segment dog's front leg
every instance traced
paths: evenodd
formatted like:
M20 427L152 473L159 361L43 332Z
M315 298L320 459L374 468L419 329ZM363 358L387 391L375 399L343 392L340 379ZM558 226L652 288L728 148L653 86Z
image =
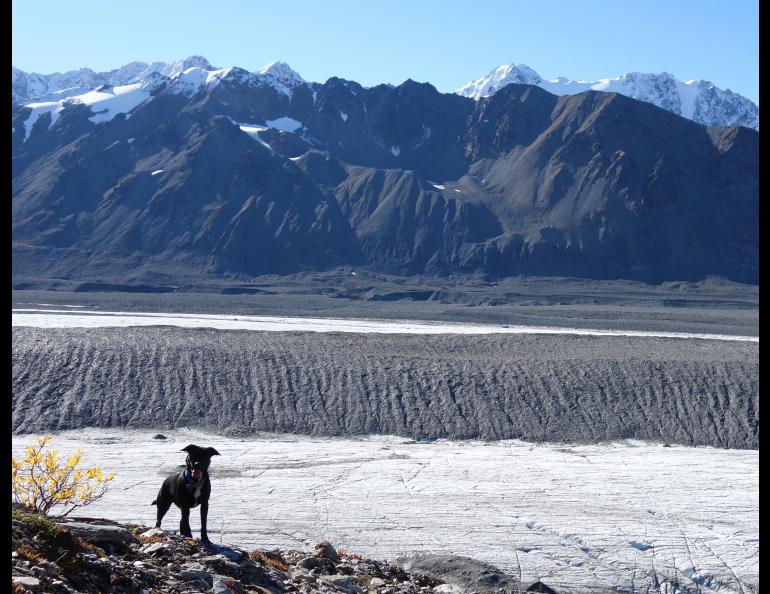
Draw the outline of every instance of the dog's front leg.
M180 534L187 537L192 538L191 528L189 523L190 509L189 507L182 507L181 512L182 516L180 524Z
M200 508L201 524L201 541L206 542L210 542L207 533L207 523L208 505L208 501L203 501Z

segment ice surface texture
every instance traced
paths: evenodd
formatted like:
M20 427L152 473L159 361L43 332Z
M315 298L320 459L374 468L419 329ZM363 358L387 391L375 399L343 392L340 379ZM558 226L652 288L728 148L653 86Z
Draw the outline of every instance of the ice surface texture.
M660 591L676 581L680 592L747 593L758 590L758 452L663 446L636 442L578 446L536 445L516 441L409 443L397 438L325 439L270 434L259 439L235 439L185 430L163 432L168 440L151 439L156 432L93 429L56 435L54 442L64 454L82 448L87 463L118 472L114 486L100 502L88 507L88 515L153 525L155 509L149 505L164 475L185 459L179 449L190 443L215 446L221 454L211 466L212 494L208 525L212 541L259 548L288 547L307 550L323 538L351 552L388 559L417 552L464 555L489 562L527 583L540 579L559 592L611 591L615 586L638 592ZM179 511L173 507L164 525L171 531L178 525ZM33 436L14 438L13 453L18 454ZM198 530L198 514L191 514L193 533Z

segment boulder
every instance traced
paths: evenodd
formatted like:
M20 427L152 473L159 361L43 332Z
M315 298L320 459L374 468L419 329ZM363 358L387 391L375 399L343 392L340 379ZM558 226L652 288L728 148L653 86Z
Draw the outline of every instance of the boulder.
M69 522L61 524L62 528L68 529L76 534L80 537L89 542L110 550L121 550L125 549L130 541L131 535L128 529L117 525L80 522Z
M336 550L330 542L324 539L315 546L315 552L316 556L328 559L334 562L339 561L339 556Z

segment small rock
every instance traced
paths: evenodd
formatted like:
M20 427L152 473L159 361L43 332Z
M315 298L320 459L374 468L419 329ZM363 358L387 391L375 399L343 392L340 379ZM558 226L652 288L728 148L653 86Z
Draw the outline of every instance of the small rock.
M138 536L145 538L160 536L165 536L165 532L161 529L157 528L152 528L152 529L145 531Z
M190 592L197 592L201 590L206 591L210 590L211 584L204 582L200 580L187 581L185 585L189 588L191 588Z
M46 577L46 573L44 569L42 567L38 566L33 566L31 569L32 573L36 576L42 578L42 577Z
M457 584L451 583L446 583L435 586L432 590L434 593L455 594L461 594L466 591L462 587Z
M60 567L51 561L44 561L39 565L45 570L45 574L49 577L52 577L61 573L61 567Z
M211 587L211 591L215 594L241 594L243 590L239 583L235 581L235 588L231 588L227 586L224 580L228 578L222 576L218 576L213 579L213 584Z
M148 555L158 553L165 553L168 548L166 544L162 543L151 543L141 548L140 552Z
M351 593L360 592L360 588L354 584L351 578L346 575L323 575L318 578L320 582L339 588Z
M369 585L375 588L383 586L387 583L382 579L377 577L373 577L375 578L372 578Z
M12 580L14 584L18 584L25 587L37 589L40 585L40 581L38 578L29 576L13 576Z
M536 581L528 586L525 591L532 592L537 592L547 594L557 594L554 590L545 584L540 581Z
M225 548L221 550L219 554L224 556L229 560L237 562L247 557L246 553L240 551L228 549Z
M222 555L216 555L212 556L201 558L201 562L216 572L232 578L240 579L242 577L243 571L240 565L226 558Z
M243 580L247 583L258 585L262 583L271 581L269 576L263 568L251 562L240 564L243 572Z
M305 582L312 585L316 584L319 580L314 576L306 573L296 572L292 572L292 578L296 583L300 583Z
M318 558L314 557L307 557L301 560L296 564L300 567L307 569L313 569L320 566L322 562Z
M315 546L315 555L319 557L325 558L335 562L339 560L339 556L336 550L330 542L324 539Z
M201 569L182 569L177 575L181 580L188 581L198 580L206 583L208 588L213 587L213 578L211 574Z
M164 440L168 438L165 435L161 434L157 434L153 436L153 439L160 440Z

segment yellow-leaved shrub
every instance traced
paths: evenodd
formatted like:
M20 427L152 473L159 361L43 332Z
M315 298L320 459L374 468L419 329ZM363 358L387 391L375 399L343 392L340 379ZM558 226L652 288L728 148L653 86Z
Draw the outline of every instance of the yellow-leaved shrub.
M46 515L56 506L64 510L60 515L65 516L75 509L89 504L101 498L115 476L114 472L107 474L97 467L79 468L83 453L79 450L65 460L61 460L57 451L52 449L45 451L51 439L51 435L40 438L33 444L26 447L24 457L19 460L12 457L12 491L13 501L27 509Z

